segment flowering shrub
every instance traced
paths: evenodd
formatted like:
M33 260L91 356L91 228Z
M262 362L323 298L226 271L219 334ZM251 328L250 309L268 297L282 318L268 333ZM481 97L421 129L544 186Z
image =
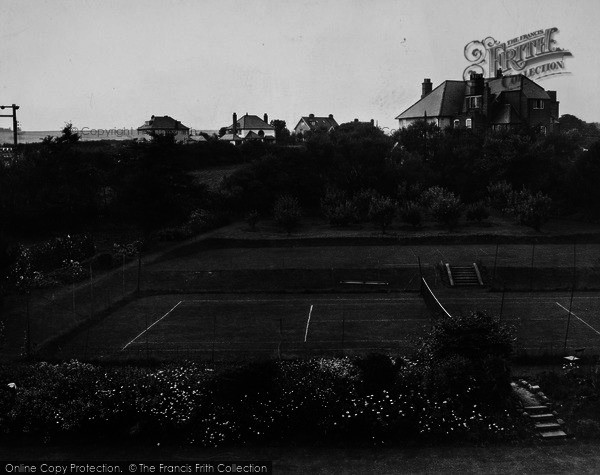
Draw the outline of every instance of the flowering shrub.
M61 277L65 267L70 275L67 280L77 279L83 275L78 269L73 269L73 263L77 263L92 256L96 252L91 235L67 235L63 237L55 238L26 248L21 245L18 249L14 264L8 273L8 287L21 291L26 291L32 288L55 285L59 281L65 280ZM58 272L58 276L53 276L52 272Z
M329 189L321 201L321 209L324 216L328 219L330 224L334 226L345 226L359 222L359 214L358 209L354 202L348 199L344 193L338 190L333 189Z
M459 198L449 191L440 187L431 187L423 193L422 201L428 206L434 219L439 223L451 230L456 227L462 214L462 204Z
M60 267L65 260L82 261L92 256L96 250L91 235L83 234L85 235L68 235L51 239L42 243L36 244L28 248L29 254L28 258L33 269L43 271L49 271Z
M455 392L428 384L425 378L431 368L419 361L397 360L382 356L369 358L366 365L362 359L330 358L255 363L215 372L190 363L153 368L96 366L75 361L59 364L42 363L15 367L0 367L0 437L13 439L19 436L50 438L60 436L94 438L107 437L111 439L137 437L160 442L163 438L211 447L233 444L270 441L318 442L339 440L380 444L409 440L424 441L460 437L482 439L515 436L519 417L507 404L490 404L468 396L475 393L477 375L469 375L473 384ZM365 384L365 372L386 359L390 363L384 373L392 380L386 388L368 392L369 384Z

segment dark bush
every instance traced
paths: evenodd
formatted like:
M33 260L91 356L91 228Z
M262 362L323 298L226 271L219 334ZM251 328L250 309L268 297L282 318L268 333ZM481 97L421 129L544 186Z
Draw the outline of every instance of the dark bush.
M352 202L356 209L359 222L367 222L369 219L369 212L371 204L373 199L377 197L377 193L373 190L362 190L353 195Z
M253 210L246 213L246 214L244 218L249 227L251 231L255 231L256 230L256 226L260 219L260 214L257 210Z
M397 211L397 204L391 199L387 197L382 197L374 197L370 204L369 213L369 217L372 222L380 227L384 234L386 230L391 224Z
M421 225L422 221L422 212L421 208L418 203L414 202L407 202L401 209L400 213L402 221L413 226L415 228Z
M301 216L301 210L298 199L288 195L284 195L277 199L275 204L273 213L275 222L289 234L298 226Z
M459 198L444 188L436 187L427 189L423 196L423 200L428 206L434 219L439 223L451 230L456 227L462 214L462 204Z
M395 383L397 371L393 360L389 355L374 353L370 354L357 360L356 364L360 370L363 383L363 391L368 394L373 394L392 387Z
M321 202L321 209L324 216L328 219L330 224L334 226L346 226L352 224L357 223L359 219L359 215L358 210L353 201L347 199L346 195L338 190L330 189L329 188Z
M466 220L471 221L481 222L489 217L489 211L484 202L480 201L475 203L468 205L466 209Z

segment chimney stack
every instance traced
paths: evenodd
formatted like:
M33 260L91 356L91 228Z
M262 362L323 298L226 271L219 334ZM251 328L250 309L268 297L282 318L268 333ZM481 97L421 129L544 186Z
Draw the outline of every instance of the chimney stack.
M310 115L309 113L309 118L314 118L315 117L313 113L311 113Z
M425 97L430 93L432 92L432 84L430 78L425 78L422 84L422 92L421 99Z
M374 119L371 119L370 122L372 126L376 125L374 123Z
M233 116L233 121L232 134L235 135L237 134L237 115L234 111Z
M358 118L355 118L354 121L356 123L358 123Z
M329 118L332 119L334 118L333 114L329 114Z
M264 122L268 124L269 123L268 120L268 116L266 112L264 115Z

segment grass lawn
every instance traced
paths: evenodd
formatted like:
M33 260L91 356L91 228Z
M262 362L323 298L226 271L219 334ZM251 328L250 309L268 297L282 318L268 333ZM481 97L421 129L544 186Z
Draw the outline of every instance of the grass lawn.
M479 236L483 235L502 236L531 237L581 235L600 235L600 224L564 219L553 219L546 223L539 232L532 228L515 223L515 219L496 214L481 223L463 221L453 230L449 231L444 227L434 222L425 220L420 227L415 228L396 219L386 231L386 236L399 237L424 238L435 236ZM292 232L291 237L300 238L311 238L320 237L324 238L345 237L371 237L382 236L381 229L371 223L345 227L332 227L325 218L313 216L304 216L297 229ZM258 222L256 230L251 231L245 222L237 222L220 230L220 236L233 239L285 239L289 236L269 218Z
M272 460L274 474L302 473L319 474L382 474L405 473L484 473L488 474L525 473L597 473L600 466L600 442L582 442L572 440L561 443L516 445L501 444L483 447L459 445L409 448L392 447L386 448L265 447L255 447L208 449L199 449L187 447L171 447L167 445L111 446L104 445L78 446L48 446L0 448L0 459L5 461L42 460L54 461L65 460L82 460L173 461L180 463L197 461L214 462L225 460Z

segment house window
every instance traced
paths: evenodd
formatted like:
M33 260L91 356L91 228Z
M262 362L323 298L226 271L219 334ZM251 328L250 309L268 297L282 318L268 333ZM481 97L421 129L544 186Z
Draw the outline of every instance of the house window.
M540 134L546 135L547 134L547 130L546 126L540 126L539 130Z
M468 109L479 108L481 103L481 96L475 96L471 97L467 97L466 99L467 107Z
M470 119L466 119L466 128L467 128L471 129L472 127L472 119L468 118Z
M454 128L459 128L460 126L460 121L459 119L455 119L453 123Z
M535 99L533 103L533 109L544 109L544 101L541 99Z

